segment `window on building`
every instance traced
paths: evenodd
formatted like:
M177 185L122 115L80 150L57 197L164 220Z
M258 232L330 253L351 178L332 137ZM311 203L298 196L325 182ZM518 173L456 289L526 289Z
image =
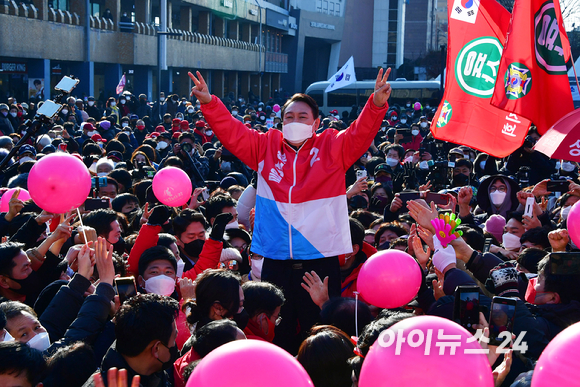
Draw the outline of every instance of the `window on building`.
M351 106L357 104L357 93L356 89L338 89L337 91L331 92L327 94L328 106Z
M64 11L68 11L69 9L69 0L48 0L48 6L54 9L58 9Z

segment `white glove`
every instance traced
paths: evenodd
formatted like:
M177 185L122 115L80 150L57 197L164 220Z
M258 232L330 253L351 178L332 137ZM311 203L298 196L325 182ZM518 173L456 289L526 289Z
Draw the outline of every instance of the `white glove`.
M451 264L456 264L456 256L454 248L450 244L445 248L443 248L439 240L436 236L433 236L433 242L435 250L432 261L435 267L441 272L443 272L445 268Z

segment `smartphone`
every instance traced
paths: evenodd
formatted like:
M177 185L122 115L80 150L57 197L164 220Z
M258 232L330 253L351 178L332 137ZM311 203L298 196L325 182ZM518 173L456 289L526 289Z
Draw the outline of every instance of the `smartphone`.
M115 284L115 289L116 293L119 297L121 305L127 299L137 295L137 290L135 280L133 276L129 277L125 277L115 278L114 282Z
M513 330L516 308L516 300L511 298L501 297L495 296L492 300L489 322L489 326L490 340L489 345L500 346L506 339L511 340L511 335Z
M48 118L51 118L57 114L61 108L62 105L56 103L50 100L46 100L42 105L37 111L36 115L42 115Z
M93 177L91 180L91 186L93 189L101 187L106 187L108 183L107 181L107 177Z
M525 210L524 211L524 216L528 216L531 218L533 215L533 210L535 202L535 198L533 197L528 197L526 200Z
M407 211L407 207L406 205L407 201L412 200L416 200L421 198L420 193L421 192L414 191L410 192L403 192L399 193L399 196L403 203L403 205L399 210L398 212L401 213Z
M357 181L361 179L361 178L365 178L367 177L367 173L366 169L359 169L355 171L357 172L356 173Z
M551 252L549 257L551 268L551 273L559 275L575 275L580 274L580 252Z
M91 211L99 209L108 209L109 207L109 200L107 199L93 198L89 198L84 202L84 207L86 211Z
M209 192L208 188L206 187L204 187L204 189L201 194L202 195L203 201L207 201L208 200L210 195Z
M489 253L492 241L492 238L486 238L485 241L483 248L483 253Z
M569 181L567 180L551 180L547 182L547 191L552 192L552 193L557 192L564 193L569 191Z
M425 199L428 204L429 204L433 202L437 205L447 205L449 201L449 197L448 194L442 194L430 192L428 192Z
M399 141L403 143L404 143L413 141L412 140L412 134L410 129L397 129L397 134L399 134L403 136L403 138Z
M478 286L457 286L455 292L455 299L453 319L455 321L465 328L472 332L476 332L472 325L479 324L479 315L480 291Z

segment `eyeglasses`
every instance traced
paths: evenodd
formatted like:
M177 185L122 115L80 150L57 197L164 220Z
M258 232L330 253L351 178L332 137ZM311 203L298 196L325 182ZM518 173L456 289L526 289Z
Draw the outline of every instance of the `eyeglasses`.
M492 186L491 188L490 186L490 192L495 192L497 191L502 192L506 192L506 187L504 186L496 187Z

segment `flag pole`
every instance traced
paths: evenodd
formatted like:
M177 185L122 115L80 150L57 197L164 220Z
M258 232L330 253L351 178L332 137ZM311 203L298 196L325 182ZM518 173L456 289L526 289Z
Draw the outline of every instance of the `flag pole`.
M570 57L572 60L572 66L574 73L575 78L578 89L577 89L580 94L580 85L576 71L575 67L575 63L574 58L572 54L572 52L570 49Z

